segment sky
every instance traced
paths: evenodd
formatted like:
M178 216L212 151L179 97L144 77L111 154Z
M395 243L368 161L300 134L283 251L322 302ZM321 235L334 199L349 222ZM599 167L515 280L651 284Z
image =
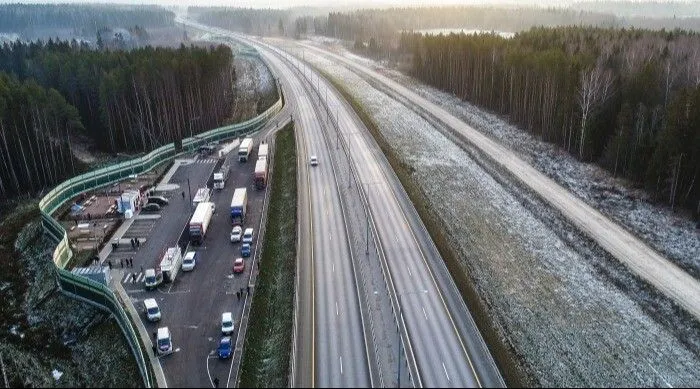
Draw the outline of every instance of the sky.
M99 0L7 0L0 0L0 3L104 3L137 4L184 5L247 7L258 8L287 8L297 6L332 6L336 7L351 6L373 7L382 6L408 6L423 5L428 6L461 4L465 5L482 4L515 4L566 5L574 0L447 0L323 0L184 0L180 1L176 0L119 0L115 1Z

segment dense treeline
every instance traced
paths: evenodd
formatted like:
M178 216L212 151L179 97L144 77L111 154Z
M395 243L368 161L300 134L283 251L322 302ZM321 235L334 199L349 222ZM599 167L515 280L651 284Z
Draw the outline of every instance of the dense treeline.
M586 1L571 4L569 8L577 10L603 12L617 15L623 17L669 18L677 18L700 17L700 1L638 1L631 5L629 1Z
M84 128L83 132L103 151L146 151L220 125L229 116L234 96L234 81L233 58L230 48L223 46L203 48L181 46L178 50L149 47L127 51L97 51L89 49L85 44L50 41L46 44L38 43L25 44L18 42L0 47L0 70L12 74L21 81L30 80L45 88L52 88L61 93L50 92L47 97L54 105L53 99L63 98L76 108ZM68 141L64 128L60 127L56 137L50 137L55 144L62 144ZM8 147L7 151L11 160L22 160L21 148ZM25 181L19 181L23 189L36 189ZM39 127L26 124L31 131L42 132ZM23 138L22 142L34 142ZM7 120L3 114L0 120ZM75 124L72 129L81 128Z
M643 184L659 199L693 209L700 206L700 80L700 35L689 33L568 27L554 29L536 28L508 40L491 34L475 35L425 36L407 33L402 35L400 51L412 54L412 75L423 81L506 116L513 122L543 139L557 144L583 160L596 161L613 173Z
M0 72L0 197L29 191L33 192L66 178L76 172L76 163L72 155L68 134L74 131L82 130L79 114L56 90L43 88L33 81L20 82L16 78Z
M248 34L264 36L285 35L285 32L290 14L289 10L272 9L232 8L209 7L188 7L188 13L201 23L212 25L229 30Z
M172 26L174 22L174 13L163 8L151 5L61 4L2 4L0 8L0 32L12 32L21 34L26 38L32 39L36 30L50 28L70 28L85 36L94 36L99 29L106 27L125 27L137 25L144 27L159 27Z

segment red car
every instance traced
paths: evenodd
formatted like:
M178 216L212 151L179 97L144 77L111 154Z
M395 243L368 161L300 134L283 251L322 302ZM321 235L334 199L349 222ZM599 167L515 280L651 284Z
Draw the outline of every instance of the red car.
M234 260L233 271L235 273L240 273L244 271L245 267L245 263L243 259L244 258L238 258Z

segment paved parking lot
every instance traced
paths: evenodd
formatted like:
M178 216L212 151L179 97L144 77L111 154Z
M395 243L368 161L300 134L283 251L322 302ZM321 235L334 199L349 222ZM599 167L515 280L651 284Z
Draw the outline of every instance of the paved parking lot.
M120 280L137 310L141 310L143 299L156 298L162 312L162 320L158 323L149 323L142 315L142 321L149 332L154 333L159 326L168 326L171 332L175 352L160 359L169 387L212 387L211 380L218 377L221 387L226 386L231 372L231 360L221 361L214 355L220 339L221 313L231 311L237 324L233 336L234 343L238 332L238 323L242 310L255 251L246 261L246 271L241 274L232 274L233 259L240 254L240 243L234 244L228 239L231 229L230 204L235 188L244 186L248 188L248 210L243 227L254 227L255 233L254 250L257 240L264 196L264 191L255 190L253 183L253 173L257 152L257 145L247 163L238 163L234 151L229 155L231 171L224 190L213 190L211 199L217 206L203 245L187 248L198 252L197 264L192 272L179 272L175 281L170 284L163 284L155 291L146 291L143 286L143 270L157 264L167 248L177 244L193 212L190 199L199 187L203 187L210 180L219 159L208 157L180 165L169 181L173 188L166 195L170 202L159 213L151 214L144 221L139 214L127 231L123 238L139 238L144 242L137 251L129 247L112 252L108 258L113 267L120 270L126 258L133 258L133 268L125 267ZM241 291L245 294L239 299L235 293Z

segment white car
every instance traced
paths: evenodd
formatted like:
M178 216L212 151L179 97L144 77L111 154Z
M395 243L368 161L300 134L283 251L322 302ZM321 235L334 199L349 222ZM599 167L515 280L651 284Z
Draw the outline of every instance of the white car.
M253 228L246 228L244 234L243 232L242 242L244 243L248 243L252 244L253 240Z
M196 252L194 251L190 251L185 254L185 255L183 259L182 268L183 271L189 271L193 270L196 264Z
M233 228L230 235L230 239L231 243L240 242L242 235L243 231L241 226L237 225L233 227Z
M233 333L234 329L234 324L231 312L224 312L222 315L222 319L221 330L224 335L229 335Z
M317 156L313 155L310 158L310 165L313 166L317 166L318 164L318 160Z
M161 313L158 304L154 298L144 299L144 310L149 321L155 322L161 320Z

